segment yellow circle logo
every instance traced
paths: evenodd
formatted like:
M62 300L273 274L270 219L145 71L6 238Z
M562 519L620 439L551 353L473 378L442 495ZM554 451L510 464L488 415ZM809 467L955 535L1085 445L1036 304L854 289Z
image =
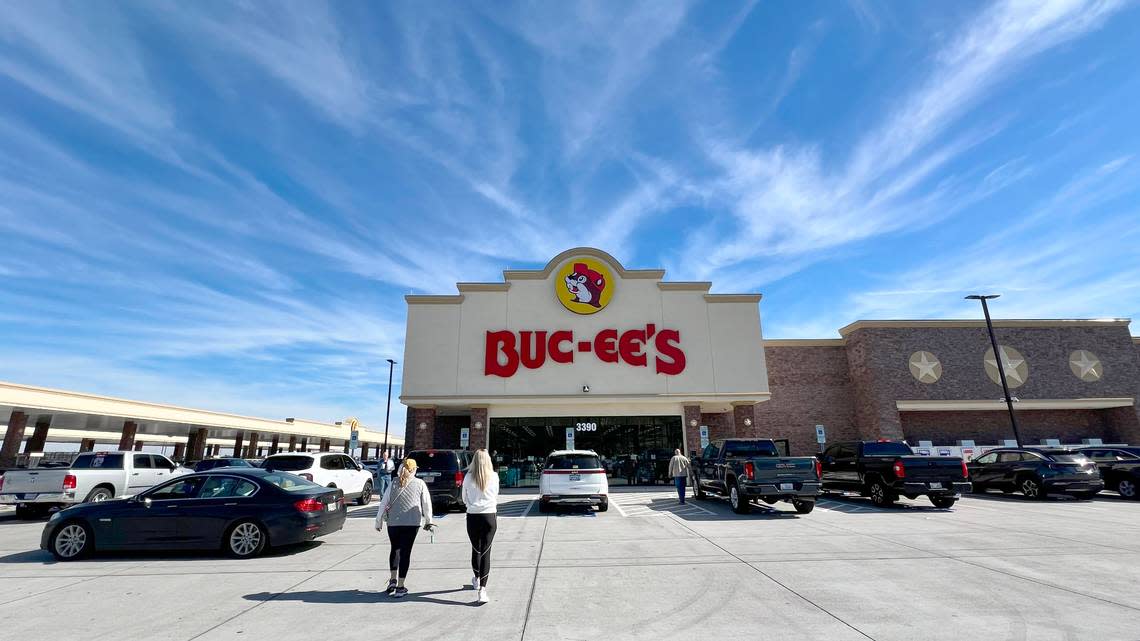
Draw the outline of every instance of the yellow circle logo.
M593 314L606 307L613 297L614 287L611 271L604 263L589 257L578 257L568 260L558 272L555 281L556 295L564 307L577 314Z

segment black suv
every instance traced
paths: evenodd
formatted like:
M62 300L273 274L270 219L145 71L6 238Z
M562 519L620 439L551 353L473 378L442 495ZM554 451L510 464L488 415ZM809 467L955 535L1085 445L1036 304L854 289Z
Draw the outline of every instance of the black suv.
M1140 499L1137 488L1140 483L1140 447L1126 446L1089 446L1077 450L1096 463L1107 489L1117 491L1121 497L1129 499Z
M445 509L455 506L463 509L462 492L463 479L472 457L472 453L464 450L431 449L410 451L405 457L416 460L417 466L416 476L425 482L430 492L434 504Z
M1021 492L1027 499L1042 500L1050 493L1064 493L1080 499L1089 499L1104 488L1104 483L1095 464L1083 454L1060 448L998 448L987 452L967 464L975 492L983 492L989 489L999 489L1008 493Z

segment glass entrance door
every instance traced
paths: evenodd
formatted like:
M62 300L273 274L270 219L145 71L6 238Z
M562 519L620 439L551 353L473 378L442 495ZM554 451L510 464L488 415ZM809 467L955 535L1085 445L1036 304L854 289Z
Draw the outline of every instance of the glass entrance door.
M592 450L600 454L610 485L645 485L668 484L668 462L676 448L683 448L682 420L679 416L564 417L490 418L489 442L492 458L504 487L537 487L541 469L547 455L554 450L567 449L569 438L574 448Z

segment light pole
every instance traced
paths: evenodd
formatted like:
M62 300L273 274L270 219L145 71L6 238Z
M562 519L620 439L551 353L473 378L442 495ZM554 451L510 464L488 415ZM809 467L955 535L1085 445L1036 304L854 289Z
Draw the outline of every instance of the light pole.
M388 439L390 414L391 396L394 366L396 362L392 359L388 358L387 361L390 365L390 369L388 387L388 392L386 413L385 426L385 432L383 446L383 452L388 453Z
M1021 447L1021 441L1013 404L1005 374L1002 355L995 336L991 318L988 309L987 300L998 298L1001 294L993 294L989 295L967 295L965 299L979 300L981 303L992 348L994 352L1000 381L1002 386L1017 447Z

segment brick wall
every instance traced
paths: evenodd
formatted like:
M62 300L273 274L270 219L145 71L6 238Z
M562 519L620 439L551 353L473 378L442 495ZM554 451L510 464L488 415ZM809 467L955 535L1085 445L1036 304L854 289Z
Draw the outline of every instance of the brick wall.
M907 441L914 446L921 440L931 440L935 445L954 445L958 440L971 439L979 445L993 445L1014 437L1007 412L981 411L963 412L905 412L901 414L904 434ZM1039 444L1042 438L1059 438L1064 444L1079 444L1083 438L1097 437L1106 439L1107 425L1105 410L1026 410L1016 412L1023 444L1032 445Z
M854 394L848 369L847 354L844 346L787 346L777 347L767 346L765 350L771 400L754 405L754 423L751 435L763 438L788 438L792 454L807 455L818 451L815 436L815 425L821 424L825 426L829 440L855 439L859 436L855 421Z

